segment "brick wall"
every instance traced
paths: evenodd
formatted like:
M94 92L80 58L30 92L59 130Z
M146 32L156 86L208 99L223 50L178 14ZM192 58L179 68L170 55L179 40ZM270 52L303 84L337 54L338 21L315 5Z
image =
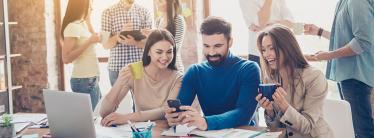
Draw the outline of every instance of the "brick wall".
M56 44L54 32L54 9L53 0L9 0L9 21L15 21L19 24L11 27L10 28L11 53L22 53L21 57L14 58L12 61L13 83L16 85L22 85L24 88L14 91L13 94L14 112L44 112L44 105L42 93L42 89L48 88L57 89L58 82L57 81L58 76L56 58Z

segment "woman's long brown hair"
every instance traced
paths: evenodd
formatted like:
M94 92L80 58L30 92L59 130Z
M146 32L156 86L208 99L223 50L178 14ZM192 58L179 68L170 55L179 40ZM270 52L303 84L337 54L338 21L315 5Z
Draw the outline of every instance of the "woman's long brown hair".
M281 79L279 70L281 66L279 61L280 53L282 53L284 61L282 66L286 68L288 77L287 80L289 80L289 85L291 89L291 105L294 101L295 86L300 82L295 82L297 79L302 82L301 73L296 71L298 69L303 69L309 66L308 62L304 57L302 53L299 45L294 35L291 30L284 26L278 25L274 25L266 28L259 35L257 41L257 46L260 52L262 48L262 39L266 36L270 37L274 49L276 54L277 64L277 69L274 70L269 67L269 63L265 60L261 52L261 66L263 74L263 80L265 81L264 77L266 77L274 81L283 85Z
M61 30L61 35L63 39L64 37L64 31L68 24L72 22L86 19L88 15L90 8L91 0L69 0L65 14L65 15L63 19Z

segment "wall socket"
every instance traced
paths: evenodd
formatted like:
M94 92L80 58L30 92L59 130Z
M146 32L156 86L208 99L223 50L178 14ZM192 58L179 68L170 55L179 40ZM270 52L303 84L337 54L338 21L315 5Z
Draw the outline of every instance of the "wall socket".
M1 115L4 111L5 113L5 105L0 105L0 113Z

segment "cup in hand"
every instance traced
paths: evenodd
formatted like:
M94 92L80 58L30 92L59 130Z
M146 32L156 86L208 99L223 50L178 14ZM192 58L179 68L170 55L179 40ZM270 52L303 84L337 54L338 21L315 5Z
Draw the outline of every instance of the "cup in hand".
M109 39L110 35L110 32L102 31L104 32L100 32L101 42L100 43L104 45Z
M270 100L268 101L273 101L273 100L272 96L277 88L277 85L275 84L270 83L268 84L260 84L259 87L259 91L262 95L263 96L267 98L268 99Z
M139 62L135 62L130 64L129 65L131 69L132 74L135 80L136 79L141 79L143 76L143 64L140 60Z
M293 26L293 31L295 35L299 35L303 34L304 30L304 23L294 23Z

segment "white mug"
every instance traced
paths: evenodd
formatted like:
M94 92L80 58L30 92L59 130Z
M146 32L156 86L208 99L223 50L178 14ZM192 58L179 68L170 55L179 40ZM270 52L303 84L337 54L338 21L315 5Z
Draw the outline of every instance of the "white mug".
M110 32L102 31L104 32L100 32L101 44L103 44L104 45L108 40L110 36Z

